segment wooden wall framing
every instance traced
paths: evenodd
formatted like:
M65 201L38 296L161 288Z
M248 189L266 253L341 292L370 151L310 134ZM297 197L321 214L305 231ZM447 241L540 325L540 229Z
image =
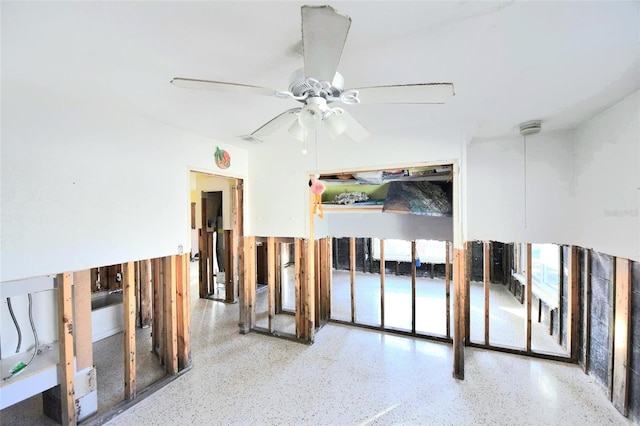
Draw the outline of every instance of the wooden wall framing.
M613 337L614 343L612 389L612 401L617 410L625 416L628 416L629 402L629 387L631 356L631 306L632 294L631 271L631 262L627 259L615 258L615 286L614 329Z
M385 327L385 265L385 240L380 238L380 296L381 329Z
M416 243L414 239L411 242L411 330L412 334L416 334Z
M135 279L135 262L128 262L123 265L123 301L124 331L123 335L124 343L124 398L128 401L134 399L136 395L136 302Z
M525 269L526 273L525 296L525 344L526 352L531 352L532 324L531 325L532 303L532 245L528 242L525 246Z
M351 237L349 241L349 248L350 270L350 287L351 303L350 307L351 315L351 322L354 323L356 322L356 246L355 237Z
M81 371L92 366L93 362L92 328L91 311L91 270L74 272L73 277L74 328L75 340L76 366L77 370Z
M149 322L153 328L151 337L153 349L158 355L159 364L164 364L167 373L173 375L191 365L189 334L190 324L190 305L189 286L190 253L148 260L131 261L115 266L122 272L123 314L123 325L124 400L130 401L136 398L136 332L137 320L148 309ZM58 322L59 358L58 372L60 379L62 425L76 425L78 416L74 386L75 372L91 368L93 361L91 326L91 291L101 268L93 268L83 271L58 274L56 278ZM141 299L148 284L147 301ZM146 322L140 321L141 326Z
M454 274L454 300L453 309L454 321L453 344L453 378L464 380L464 348L467 332L465 329L467 314L466 316L467 296L467 278L465 261L466 257L464 249L454 249L454 260L453 264Z
M71 273L57 274L56 281L57 293L58 315L59 363L59 378L60 382L62 411L61 416L63 425L76 425L76 419L74 377L74 355L73 350L74 330L72 304Z
M490 345L490 287L491 267L490 246L490 242L486 241L483 244L483 274L484 296L484 341L485 345Z

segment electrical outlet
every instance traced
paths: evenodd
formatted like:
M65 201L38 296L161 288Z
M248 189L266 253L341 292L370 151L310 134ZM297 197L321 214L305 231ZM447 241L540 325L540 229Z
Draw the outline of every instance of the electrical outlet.
M183 245L178 245L178 254L182 255L183 253Z
M122 282L122 273L118 272L117 274L116 272L116 282Z

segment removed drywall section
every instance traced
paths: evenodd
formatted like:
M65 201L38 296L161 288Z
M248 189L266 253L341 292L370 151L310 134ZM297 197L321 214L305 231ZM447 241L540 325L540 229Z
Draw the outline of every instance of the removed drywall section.
M640 133L640 90L601 113L578 128L576 132L575 147L575 219L577 223L576 237L573 243L612 255L640 261L640 189L640 143L638 137Z
M591 309L588 314L590 318L589 353L589 366L588 373L593 376L606 393L609 393L612 356L611 349L611 344L613 325L613 257L591 250Z

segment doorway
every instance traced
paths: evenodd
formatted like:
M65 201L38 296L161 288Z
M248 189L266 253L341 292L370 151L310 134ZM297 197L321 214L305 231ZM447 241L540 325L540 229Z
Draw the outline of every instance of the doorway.
M190 175L191 185L191 254L192 268L197 272L199 297L229 303L236 303L238 299L238 263L237 246L238 237L242 235L243 213L243 183L241 179L232 178L191 171Z

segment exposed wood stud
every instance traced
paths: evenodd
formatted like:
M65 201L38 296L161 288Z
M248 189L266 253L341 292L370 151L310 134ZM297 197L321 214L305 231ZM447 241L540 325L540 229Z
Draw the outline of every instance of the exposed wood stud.
M563 332L565 326L563 317L564 309L562 301L564 297L564 261L565 263L563 246L560 246L559 255L559 271L558 300L559 301L558 308L558 328L557 343L562 346Z
M161 258L156 258L151 260L152 289L153 305L152 330L152 350L159 355L160 363L164 363L161 347L163 348L162 337L164 325L163 318L163 297L161 273Z
M241 333L247 333L252 329L255 324L256 265L256 244L255 237L249 236L240 238L240 244L242 247L242 264L240 269L242 272L242 281L241 285L242 291L241 316Z
M484 292L484 343L489 346L490 332L490 274L491 270L490 253L490 242L486 241L483 244L483 258Z
M591 253L591 249L585 249L584 254L585 271L584 294L584 310L585 314L584 316L585 320L584 331L584 355L583 368L585 373L589 372L590 363L590 349L591 327Z
M140 262L136 261L134 264L134 282L135 284L134 291L136 302L135 308L136 312L135 317L136 323L136 327L142 327L141 322L141 277Z
M453 264L454 274L454 290L453 313L454 321L453 344L453 355L454 359L453 366L453 378L464 380L464 364L465 320L465 302L464 298L465 276L465 249L454 249L454 260Z
M238 252L238 259L239 263L238 276L239 298L239 323L240 333L245 334L249 332L246 323L246 315L248 303L245 290L246 284L246 275L249 271L246 270L246 255L245 251L246 247L245 237L239 237Z
M135 279L135 262L128 262L123 265L123 290L124 342L124 398L129 401L135 398L136 394L136 302Z
M530 243L525 243L525 260L526 280L525 289L526 295L525 299L526 307L525 332L525 346L527 352L531 352L532 328L531 330L532 298L532 248Z
M77 370L81 371L92 366L93 362L92 328L91 315L91 305L92 269L73 273L73 290L74 296L73 301L74 305L75 343L76 362Z
M304 280L302 283L303 289L302 293L303 299L303 339L311 344L314 340L315 332L315 301L314 280L315 271L314 262L315 258L314 251L315 245L313 240L303 239L303 254Z
M381 328L385 328L385 271L385 240L380 238L380 290L381 294L380 299L381 321Z
M257 255L255 237L252 236L248 238L249 245L247 246L248 251L246 259L250 262L247 266L248 273L245 274L245 279L247 279L247 284L245 288L248 290L248 312L249 328L251 329L255 326L256 320L256 313L255 309L256 299L256 288L257 284L256 279L257 268L256 255Z
M321 291L320 295L321 299L321 312L320 317L321 323L326 323L331 317L331 285L332 281L331 242L331 237L326 237L321 240L320 249L321 250L320 259L321 264L320 267L320 281Z
M237 300L236 297L237 293L234 266L234 259L237 255L237 251L235 247L235 239L233 230L224 230L224 249L225 257L224 261L225 283L225 301L228 303L233 303Z
M98 283L99 276L99 272L100 268L93 268L90 270L91 278L90 276L91 282L91 292L96 292L100 290L97 285Z
M151 310L152 305L151 301L152 297L151 288L151 260L143 260L139 262L140 278L140 326L143 328L150 327L152 315Z
M268 303L268 324L269 332L272 333L275 331L275 294L276 290L275 286L276 276L275 274L276 270L276 245L274 237L268 237L267 242L267 265Z
M237 179L236 184L232 189L231 193L232 197L232 245L232 260L233 264L232 271L232 277L234 285L234 298L237 298L240 293L239 285L240 279L240 260L238 256L238 248L241 243L240 238L244 236L243 217L244 206L243 187L243 179Z
M461 299L463 302L463 313L462 317L464 320L462 330L464 334L464 342L470 342L470 283L472 259L472 243L468 241L464 243L464 249L461 254L465 257L461 261L462 268L461 273L463 280L461 287L462 294ZM455 267L454 269L454 276L455 274Z
M616 277L617 273L616 268L617 264L616 257L611 257L611 270L609 275L611 284L609 287L608 298L611 302L611 306L608 313L609 314L608 335L610 337L608 340L608 360L607 364L608 368L608 380L607 395L610 401L613 401L614 372L615 354L615 338L616 326L615 319L616 285Z
M356 255L356 241L354 237L350 237L349 243L350 243L349 249L350 251L350 278L351 312L351 322L355 324L356 314Z
M615 258L615 297L614 322L615 326L614 333L614 351L613 374L612 401L617 410L625 416L628 416L631 361L631 306L632 294L631 271L631 263L628 259L620 258Z
M447 241L445 246L446 251L445 256L445 287L446 321L446 337L449 338L451 337L451 317L450 306L451 302L450 298L451 270L451 258L450 254L451 248L451 242Z
M302 265L302 244L300 238L296 238L294 243L295 275L295 311L296 337L301 338L303 329L302 322L302 309L301 302L302 298L301 291L302 280L301 276L303 268Z
M215 291L215 282L216 278L215 267L215 254L213 245L214 237L214 232L207 232L207 255L208 273L206 281L207 284L206 291L207 296L213 294Z
M279 242L276 242L275 265L275 314L282 313L282 274L283 270L282 253L283 247L289 247L288 242L287 244Z
M73 342L74 338L72 298L71 279L71 273L57 274L56 280L58 313L59 364L58 369L58 373L60 382L62 411L61 416L63 425L75 425L77 421L76 417L75 402L74 371L74 363Z
M189 281L188 277L189 265L189 254L176 256L176 305L177 327L177 334L178 368L183 369L189 366L191 362L190 350L189 331L190 302L189 299Z
M199 235L199 298L206 298L208 294L207 293L207 262L206 260L208 256L206 248L206 232L202 229L198 229Z
M314 245L314 289L315 287L314 294L318 296L315 299L314 307L315 317L315 326L318 327L321 325L321 313L322 311L320 305L319 305L322 299L321 288L321 282L322 274L320 269L321 267L321 258L320 260L322 239L318 239L320 240L315 240Z
M411 330L414 335L416 331L416 273L417 275L416 266L416 243L414 239L411 242Z
M177 318L176 295L176 260L177 256L166 256L163 260L164 267L163 273L164 295L164 304L165 338L165 367L168 374L175 375L178 371L177 342Z
M579 339L579 282L578 251L576 246L569 246L568 253L569 253L568 266L568 281L567 286L568 290L567 335L570 358L577 362L578 361Z

